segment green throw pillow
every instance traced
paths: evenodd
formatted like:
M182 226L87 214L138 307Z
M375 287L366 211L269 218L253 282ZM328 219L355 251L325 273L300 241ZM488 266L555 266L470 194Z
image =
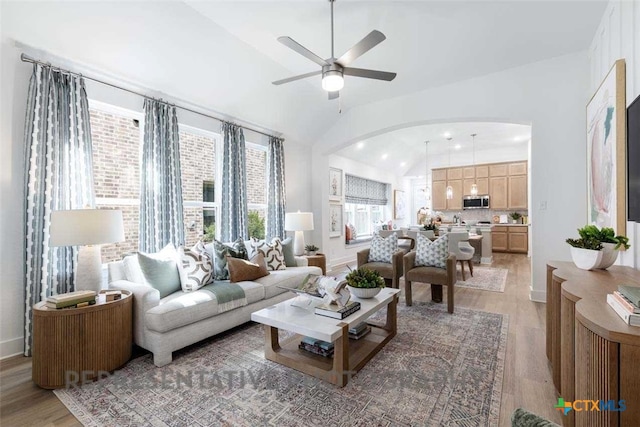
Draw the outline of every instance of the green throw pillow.
M293 239L290 237L282 241L284 258L285 258L285 263L286 267L296 267L297 265L295 258L293 247Z
M242 238L238 238L236 241L230 244L225 244L216 240L213 243L214 267L214 280L229 280L229 272L226 259L227 255L236 258L248 260L248 253Z
M160 298L163 298L173 293L181 290L181 284L177 264L175 259L159 259L143 253L138 253L138 262L145 278L148 284L160 292Z

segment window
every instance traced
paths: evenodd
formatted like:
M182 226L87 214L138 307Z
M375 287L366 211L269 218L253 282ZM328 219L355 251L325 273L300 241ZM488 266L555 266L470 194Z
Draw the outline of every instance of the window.
M266 225L267 196L266 191L267 187L266 164L266 147L250 143L246 143L246 163L247 185L247 196L249 216L249 236L261 239L265 239Z
M110 262L122 259L126 255L134 253L138 250L139 208L140 180L139 156L141 133L140 124L141 114L100 103L90 102L90 114L93 155L94 183L94 189L96 197L96 207L104 209L118 209L122 211L125 236L125 241L113 244L103 245L101 249L102 263Z
M375 229L374 225L387 220L386 213L386 207L388 203L389 184L379 182L346 174L345 177L345 210L347 223L354 226L356 233L356 238L359 239L370 237L373 233Z
M215 187L216 183L216 134L188 126L180 124L180 155L182 182L184 220L185 228L185 246L192 246L202 239L210 241L215 237L217 208Z

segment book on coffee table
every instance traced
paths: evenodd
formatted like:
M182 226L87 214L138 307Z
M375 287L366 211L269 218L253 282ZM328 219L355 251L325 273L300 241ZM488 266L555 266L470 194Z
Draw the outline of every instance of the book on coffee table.
M342 307L335 305L331 304L327 305L327 304L322 305L315 308L315 314L330 317L337 319L343 319L354 313L360 309L361 305L359 301L353 301Z

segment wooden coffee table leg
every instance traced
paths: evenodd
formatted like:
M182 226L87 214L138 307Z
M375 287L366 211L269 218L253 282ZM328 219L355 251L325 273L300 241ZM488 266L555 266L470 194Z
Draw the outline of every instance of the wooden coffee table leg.
M341 323L338 325L342 330L342 334L334 343L334 347L333 370L332 375L335 375L331 382L340 387L343 387L347 385L349 378L351 374L349 364L349 343L348 332L349 326L345 323Z
M397 312L398 294L394 294L392 301L388 304L387 308L387 312L386 323L384 329L390 333L390 337L396 336L397 330Z
M276 356L276 352L281 349L280 345L279 340L278 328L272 327L268 325L265 325L265 357L269 360L275 361Z

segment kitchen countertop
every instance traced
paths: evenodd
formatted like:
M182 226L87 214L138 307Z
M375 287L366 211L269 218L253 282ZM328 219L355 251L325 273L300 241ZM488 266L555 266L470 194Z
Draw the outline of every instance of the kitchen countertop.
M530 223L528 224L517 224L507 223L509 224L494 223L493 226L501 226L518 227L527 227L531 225Z

